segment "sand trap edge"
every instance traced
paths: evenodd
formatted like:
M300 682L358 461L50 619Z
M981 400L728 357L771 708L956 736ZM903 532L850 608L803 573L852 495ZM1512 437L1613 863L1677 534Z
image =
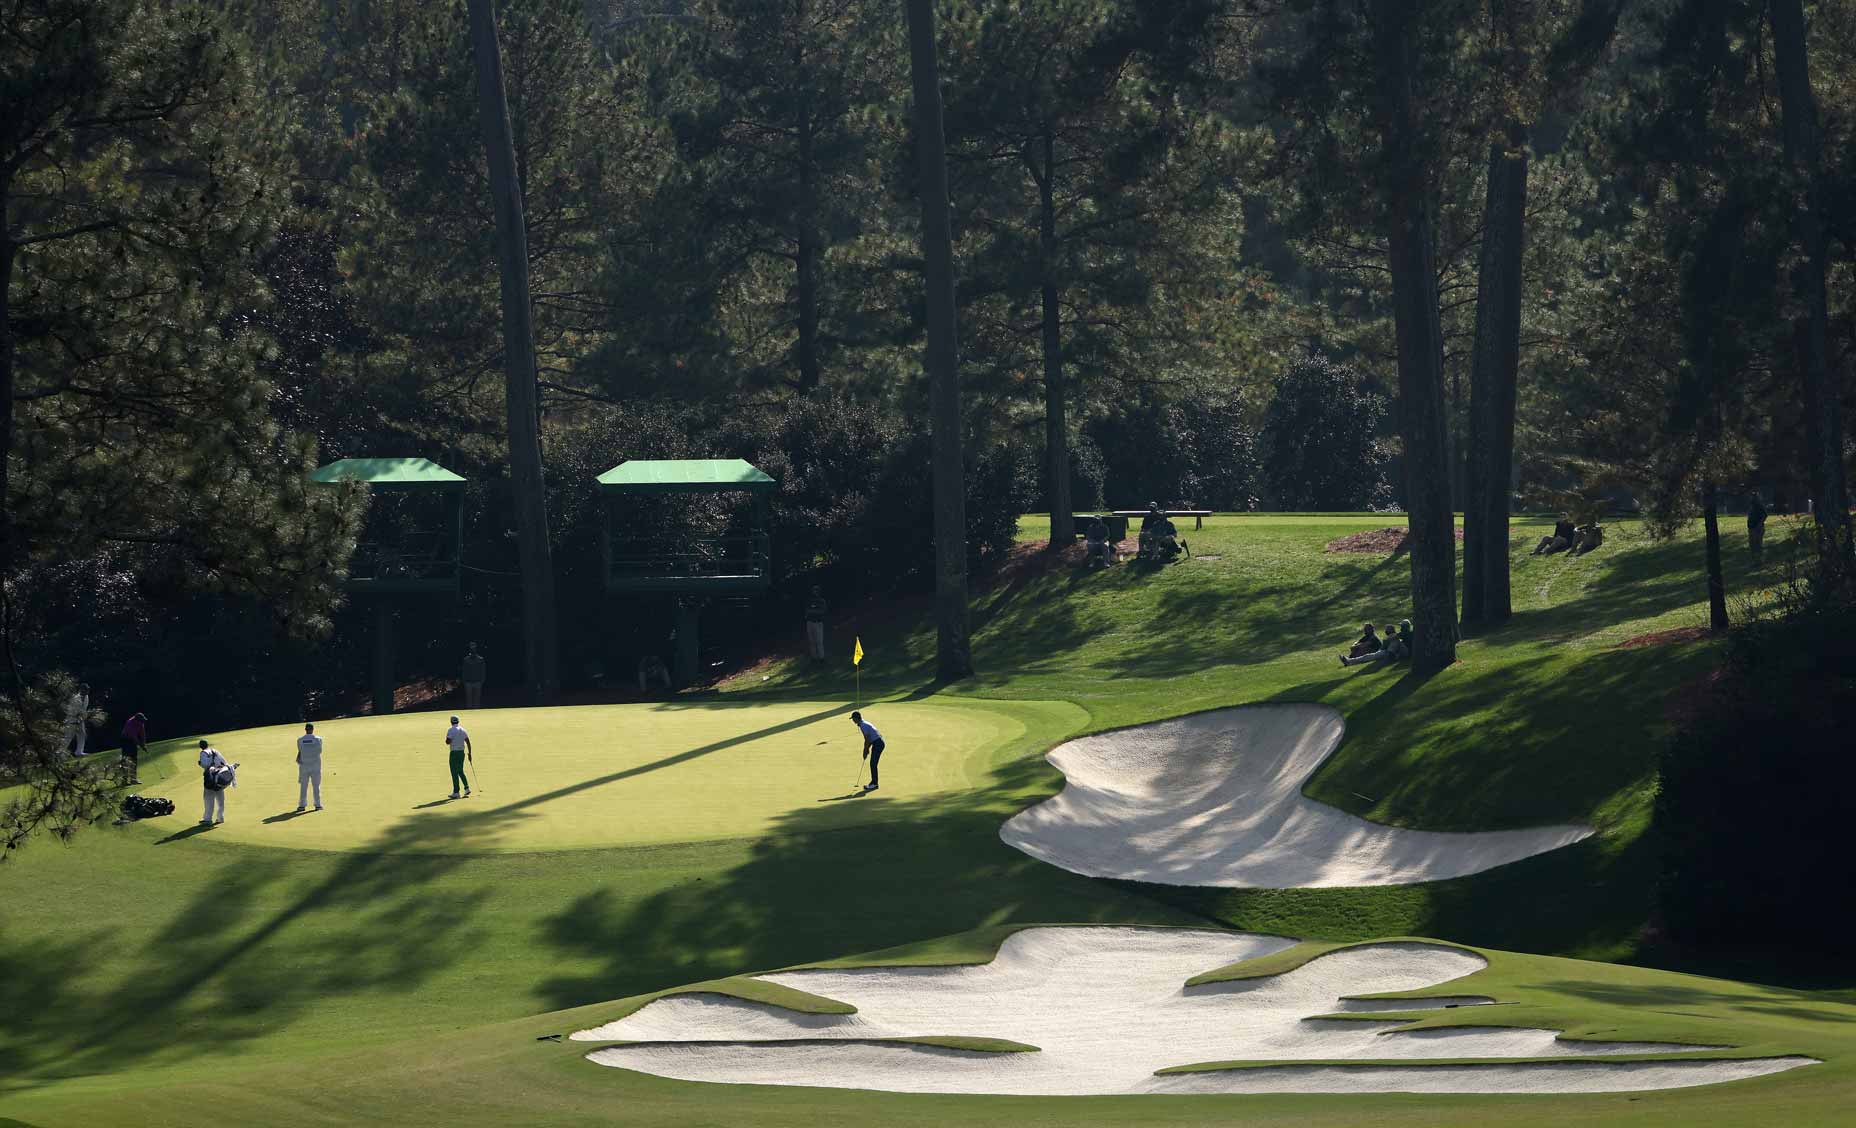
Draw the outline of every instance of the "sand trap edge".
M751 976L734 976L716 980L709 980L615 1001L612 1017L568 1035L568 1040L586 1042L618 1041L597 1036L594 1032L622 1021L662 999L707 995L806 1015L829 1016L846 1016L858 1013L854 1005L785 985L757 979Z
M1489 955L1482 950L1458 943L1411 936L1396 936L1357 941L1302 941L1285 950L1241 961L1192 976L1184 986L1189 988L1272 978L1293 972L1327 956L1358 949L1409 945L1456 950L1481 959L1485 971L1490 963ZM1427 996L1414 993L1397 993L1391 995L1359 996L1366 999L1397 998L1421 1003ZM1478 972L1434 986L1440 987L1469 978ZM1443 997L1463 997L1463 992L1438 993Z
M1060 869L1086 877L1183 887L1254 889L1312 888L1352 888L1417 884L1468 877L1586 842L1601 834L1597 826L1579 823L1464 831L1403 827L1373 821L1308 795L1305 789L1343 746L1348 726L1345 714L1327 703L1308 701L1265 701L1205 708L1155 720L1072 734L1045 752L1044 760L1059 772L1065 782L1056 792L1018 810L999 825L999 840L1019 852ZM1539 847L1526 854L1470 870L1395 881L1270 883L1264 884L1241 881L1182 881L1151 875L1134 875L1123 870L1096 864L1097 859L1060 858L1045 842L1025 835L1014 826L1034 811L1062 799L1075 784L1051 757L1072 743L1109 737L1216 715L1275 710L1308 710L1325 716L1338 726L1334 739L1303 779L1297 793L1307 803L1332 809L1339 815L1388 832L1405 832L1437 838L1473 838L1490 835L1566 833L1565 841Z
M1802 1055L1619 1058L1389 1061L1364 1062L1359 1060L1234 1063L1204 1067L1180 1067L1157 1071L1148 1092L1203 1095L1326 1094L1378 1094L1563 1096L1581 1094L1667 1092L1761 1079L1824 1062ZM1585 1079L1584 1084L1543 1084L1539 1082L1570 1076ZM1215 1087L1220 1077L1233 1083L1226 1090Z
M567 1036L570 1041L616 1043L621 1040L584 1036L599 1028L616 1024L662 998L707 993L805 1014L849 1015L858 1013L854 1005L760 978L767 975L805 971L850 971L866 969L982 967L995 961L1006 941L1019 932L1036 929L1087 928L1106 927L1169 933L1208 933L1253 936L1295 942L1296 938L1270 932L1187 925L1133 923L1069 922L1028 922L986 926L968 932L988 949L982 958L910 958L909 953L946 937L894 946L868 953L733 975L611 1001L613 1016ZM788 996L807 1005L786 1005L765 995L770 994ZM1453 947L1458 945L1412 938L1413 942Z

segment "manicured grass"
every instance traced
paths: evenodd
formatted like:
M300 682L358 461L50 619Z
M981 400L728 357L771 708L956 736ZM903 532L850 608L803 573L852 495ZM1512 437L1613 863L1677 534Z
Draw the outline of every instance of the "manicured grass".
M976 676L945 693L1070 700L1089 710L1094 731L1230 704L1278 700L1327 702L1347 715L1343 745L1306 788L1312 797L1379 822L1429 830L1481 830L1577 821L1595 824L1602 833L1585 843L1473 877L1412 887L1272 891L1123 886L1233 927L1338 940L1414 934L1612 960L1636 955L1654 873L1654 847L1647 841L1656 749L1666 730L1664 703L1673 689L1710 668L1715 648L1706 642L1620 650L1617 645L1640 634L1707 623L1699 525L1659 542L1634 521L1612 523L1605 546L1583 557L1528 555L1550 520L1516 521L1512 539L1514 618L1501 628L1462 640L1456 667L1423 680L1398 667L1341 669L1336 659L1367 620L1384 625L1409 614L1409 568L1404 556L1324 552L1328 540L1400 522L1385 516L1218 515L1186 534L1195 558L1157 570L1129 562L1096 572L1070 566L1020 570L975 600ZM915 688L932 678L933 624L922 606L904 617L866 614L854 625L866 648L863 683ZM1723 533L1729 596L1752 600L1783 579L1787 526L1776 526L1762 567L1752 567L1742 529ZM849 670L791 664L773 671L773 684L816 691L845 684ZM1043 519L1027 517L1022 536L1040 538Z
M760 790L756 808L738 812L667 784L725 749L606 785L627 752L590 738L583 762L550 768L581 791L517 793L519 771L488 776L486 798L523 806L522 834L582 801L600 832L629 816L661 829L610 845L560 832L559 849L477 842L468 851L412 828L457 829L436 818L349 833L332 853L284 836L310 821L258 822L295 804L287 741L253 745L283 766L260 786L247 774L222 831L169 840L195 810L189 752L172 769L182 812L164 824L93 830L68 847L39 841L0 869L0 1115L36 1124L197 1123L209 1106L222 1123L365 1121L484 1123L937 1123L966 1118L1035 1124L1226 1121L1269 1123L1609 1122L1830 1123L1852 1102L1847 1075L1825 1066L1746 1083L1643 1098L953 1098L680 1084L589 1065L571 1048L533 1039L604 1022L615 1000L737 974L907 945L916 953L974 949L974 941L922 939L1048 921L1171 924L1218 922L1329 941L1423 934L1488 948L1630 959L1638 953L1655 857L1645 833L1664 696L1711 660L1707 643L1616 651L1632 635L1705 622L1698 536L1653 544L1622 523L1599 554L1516 560L1516 621L1461 646L1462 664L1423 682L1395 670L1340 670L1334 658L1364 619L1395 620L1408 600L1404 560L1323 554L1327 539L1388 523L1385 518L1219 518L1189 538L1201 558L1157 573L1021 571L975 601L977 678L940 692L928 684L933 632L921 601L862 615L865 691L893 699L870 710L891 741L878 808ZM1200 891L1089 880L1035 862L998 841L1000 821L1062 785L1040 753L1070 734L1247 701L1327 700L1349 716L1349 737L1310 793L1388 823L1474 829L1581 818L1602 828L1588 843L1459 881L1375 890ZM1544 983L1581 1005L1697 1011L1718 1005L1773 1032L1745 1036L1806 1051L1845 1028L1847 997L1562 963L1539 965ZM836 670L774 669L770 693L724 694L721 703L781 713L849 699L849 663ZM960 725L1005 715L1023 731L999 730L956 760L898 740L887 711L907 708ZM383 750L431 772L430 796L394 795L405 806L444 794L440 730L429 717L400 718L431 755ZM1774 528L1764 572L1748 572L1742 533L1727 537L1730 592L1779 578ZM644 812L612 786L655 776L673 800ZM826 716L823 755L854 761L848 720ZM546 745L512 748L499 735L485 768L557 755ZM329 763L345 773L348 737L329 727ZM354 793L330 775L330 816ZM942 784L904 780L911 771L947 773Z
M473 797L450 802L444 713L338 719L318 725L324 747L324 811L295 815L299 791L294 754L300 724L253 729L212 738L227 759L241 764L226 823L209 832L211 840L305 849L531 850L681 842L766 835L787 813L823 802L824 827L896 818L902 804L980 785L1001 755L1015 754L1032 723L1042 731L1077 727L1087 718L1080 708L1058 703L894 702L867 710L888 741L886 787L864 797L852 786L869 778L860 756L863 738L847 717L853 706L843 701L731 700L722 701L477 711L465 719L474 744ZM182 822L196 816L202 802L196 775L183 751L180 769L145 791L174 798Z

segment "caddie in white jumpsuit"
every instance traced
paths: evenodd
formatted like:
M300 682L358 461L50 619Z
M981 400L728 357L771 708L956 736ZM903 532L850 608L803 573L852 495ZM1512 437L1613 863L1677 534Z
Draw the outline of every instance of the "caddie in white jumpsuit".
M201 821L202 825L207 825L224 822L225 800L224 790L203 786L204 813ZM198 761L204 773L206 769L224 766L229 766L219 751L211 747L203 738L199 743L200 750Z
M303 812L313 786L315 809L319 811L324 808L319 794L322 771L321 757L323 746L322 738L314 734L314 722L305 722L305 733L297 741L296 761L299 769L299 802L296 812Z

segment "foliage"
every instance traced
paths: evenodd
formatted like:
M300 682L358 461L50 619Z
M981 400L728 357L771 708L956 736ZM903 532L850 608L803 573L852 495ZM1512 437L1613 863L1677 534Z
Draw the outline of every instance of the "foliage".
M1293 358L1278 381L1264 419L1261 436L1264 476L1272 508L1289 511L1348 511L1382 507L1392 494L1386 479L1387 453L1378 435L1388 409L1385 396L1368 386L1357 372L1312 352Z
M65 828L79 813L96 814L91 787L58 752L60 718L46 709L70 680L56 671L87 656L52 645L44 607L18 608L90 565L173 607L156 593L203 590L258 598L280 626L300 636L328 631L362 505L354 491L313 488L304 477L316 460L312 440L279 427L263 371L270 345L254 320L267 301L259 264L290 197L280 125L263 103L241 39L208 5L31 0L0 13L7 110L0 128L0 187L5 209L0 407L3 411L4 516L0 516L0 634L7 657L0 759L33 784L32 799L6 817L9 835L44 820Z
M1848 888L1856 872L1845 837L1856 816L1856 761L1848 753L1848 733L1856 718L1856 601L1804 588L1780 609L1734 628L1723 667L1689 692L1690 711L1662 751L1655 819L1663 864L1657 899L1662 923L1676 942L1703 947L1729 947L1784 937L1786 945L1829 953L1846 951L1856 912L1849 898L1824 898L1824 888Z

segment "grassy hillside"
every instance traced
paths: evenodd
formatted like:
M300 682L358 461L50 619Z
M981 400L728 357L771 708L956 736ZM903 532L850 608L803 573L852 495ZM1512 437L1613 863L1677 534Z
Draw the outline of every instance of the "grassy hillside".
M993 697L1023 728L962 791L894 796L884 819L847 826L820 803L787 806L739 837L565 850L409 851L386 833L333 852L176 834L179 821L89 831L68 847L39 841L0 869L0 1114L33 1123L194 1122L214 1100L232 1123L380 1119L552 1124L579 1117L657 1122L817 1122L821 1116L908 1123L968 1114L1032 1122L1188 1120L1228 1106L1201 1100L973 1101L686 1086L592 1067L536 1035L571 1028L581 1017L548 1013L756 969L840 957L975 929L1043 921L1224 923L1325 940L1420 934L1493 948L1616 959L1634 956L1649 891L1648 771L1667 693L1709 663L1706 643L1617 650L1627 637L1703 621L1697 538L1653 544L1624 524L1603 551L1581 559L1517 557L1515 623L1461 646L1462 664L1425 682L1395 670L1340 670L1335 658L1364 620L1396 620L1406 599L1404 559L1323 554L1327 539L1385 523L1375 518L1217 518L1191 539L1196 559L1156 573L1018 569L977 600L977 679L937 693L924 675L932 639L921 604L860 607L866 691L909 698L923 709ZM998 842L1001 820L1062 784L1040 753L1079 728L1106 728L1235 702L1323 699L1348 714L1349 736L1310 790L1325 801L1398 825L1480 829L1568 819L1594 820L1603 833L1580 846L1460 881L1376 890L1199 891L1092 881L1037 863ZM848 663L824 670L777 664L730 701L787 716L796 701L843 700L850 688ZM1682 1107L1752 1121L1743 1093L1780 1092L1805 1121L1845 1090L1778 1078L1681 1095ZM1242 1103L1245 1118L1357 1121L1359 1106L1288 1097ZM1820 1022L1807 993L1775 990L1747 1005L1804 1030ZM1375 1099L1375 1120L1437 1123L1438 1099ZM1729 538L1730 589L1776 580L1779 566L1749 576L1743 544ZM1621 1097L1564 1102L1567 1122L1627 1107ZM924 752L892 732L885 781ZM1449 1108L1543 1112L1545 1103L1494 1097ZM240 790L233 816L256 819L283 807ZM589 757L584 781L596 787L612 772ZM621 791L594 791L623 820Z
M1090 711L1093 729L1111 728L1238 702L1327 701L1347 715L1348 732L1339 750L1306 789L1312 797L1379 822L1435 830L1491 829L1570 821L1592 822L1602 833L1575 847L1462 880L1390 889L1259 891L1127 888L1232 926L1341 939L1419 933L1486 945L1614 960L1637 956L1654 871L1647 830L1656 746L1666 731L1665 705L1672 690L1706 670L1715 656L1707 641L1620 650L1619 644L1646 634L1707 624L1699 524L1671 540L1653 541L1635 521L1613 524L1605 547L1584 557L1528 555L1549 521L1517 522L1513 537L1514 618L1498 630L1461 642L1458 665L1430 679L1412 678L1403 667L1342 669L1336 660L1365 622L1397 622L1409 604L1409 571L1405 557L1324 552L1329 540L1388 523L1382 517L1257 515L1212 518L1203 530L1184 529L1194 559L1155 571L1127 563L1102 571L1019 566L975 602L976 677L946 693L1070 700ZM863 683L898 690L924 685L931 676L933 630L923 605L904 615L876 602L857 607L839 633L858 631L867 650ZM1742 529L1724 535L1728 589L1732 598L1751 601L1784 577L1786 526L1774 525L1764 568L1752 568ZM751 675L755 682L821 692L848 686L848 662L822 668L796 661ZM1023 535L1035 540L1042 522L1028 517Z

